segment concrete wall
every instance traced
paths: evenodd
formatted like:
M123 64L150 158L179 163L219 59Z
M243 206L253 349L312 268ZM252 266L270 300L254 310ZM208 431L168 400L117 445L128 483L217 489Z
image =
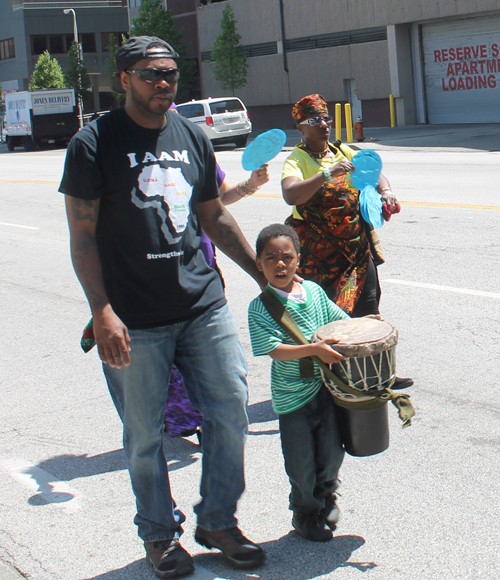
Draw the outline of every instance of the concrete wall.
M286 0L285 5L287 20L286 37L298 37L337 31L351 30L406 23L443 18L453 18L458 16L475 15L483 12L498 11L499 5L498 0L344 0L311 0L306 4L301 0ZM304 35L306 23L310 27ZM233 4L245 0L232 0Z
M0 61L0 82L23 79L28 73L28 54L26 50L24 28L23 11L20 10L13 12L12 7L11 0L0 0L0 40L5 40L14 37L16 58ZM22 90L26 87L20 85L18 90Z
M257 107L273 107L271 116L282 118L283 113L278 107L286 104L288 117L290 105L305 95L316 92L321 94L330 102L343 102L346 98L344 80L355 79L358 97L364 101L387 99L391 89L387 41L377 41L368 43L286 53L288 73L284 70L283 54L249 58L248 84L237 91L237 95L247 104L258 124L267 123L269 115L258 112ZM254 0L252 10L248 11L246 4L239 0L232 0L232 4L237 21L242 45L251 45L277 41L281 51L281 27L279 1ZM329 18L325 18L324 11L317 8L321 1L315 1L308 4L307 19L303 18L304 6L297 3L294 10L295 0L287 0L284 4L286 8L285 15L286 38L291 39L335 31L332 25L331 8L333 3L329 0ZM215 38L220 32L220 21L225 3L218 3L204 7L198 11L200 48L201 52L210 51ZM219 86L208 63L204 63L202 72L203 80L203 96L225 96L226 92ZM348 30L354 30L353 22L349 22Z

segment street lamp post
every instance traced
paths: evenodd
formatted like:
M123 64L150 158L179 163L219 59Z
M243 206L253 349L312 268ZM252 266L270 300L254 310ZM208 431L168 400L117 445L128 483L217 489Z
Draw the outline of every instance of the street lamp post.
M76 13L74 9L63 9L64 14L72 13L73 17L74 41L77 46L79 60L83 60L82 56L81 47L78 41L78 31L77 24ZM81 129L83 126L83 113L82 102L81 98L79 94L77 94L77 99L79 114L79 125ZM79 74L79 83L81 87L81 78Z

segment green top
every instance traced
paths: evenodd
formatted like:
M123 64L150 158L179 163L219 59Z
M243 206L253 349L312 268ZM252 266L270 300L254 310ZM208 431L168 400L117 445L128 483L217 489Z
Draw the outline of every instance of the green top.
M273 360L271 368L271 387L273 408L277 414L285 414L297 410L311 401L317 394L323 383L318 365L314 364L315 377L304 379L300 378L299 359L288 361L277 361ZM300 304L283 298L270 289L286 307L305 336L309 341L317 328L334 321L349 318L336 304L331 301L321 287L312 281L304 281L303 286L306 291L306 303ZM258 297L250 303L248 314L251 343L254 356L261 356L266 355L281 344L296 344L276 323Z

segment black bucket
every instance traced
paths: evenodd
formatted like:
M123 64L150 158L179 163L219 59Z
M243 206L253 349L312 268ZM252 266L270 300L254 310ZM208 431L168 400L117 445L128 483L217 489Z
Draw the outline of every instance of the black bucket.
M372 410L354 410L336 405L337 414L341 436L345 451L350 455L355 456L368 456L380 453L388 448L389 442L388 405L386 404L379 408Z

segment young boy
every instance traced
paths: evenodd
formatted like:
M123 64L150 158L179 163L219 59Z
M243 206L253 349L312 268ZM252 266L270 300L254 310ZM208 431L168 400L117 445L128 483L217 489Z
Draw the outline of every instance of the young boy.
M297 345L274 320L258 297L251 302L248 313L251 342L254 356L270 355L273 360L271 370L271 387L273 408L278 415L285 468L291 482L290 508L293 512L292 525L305 539L313 541L327 541L331 539L339 514L334 493L338 484L337 476L344 454L336 418L333 398L323 383L318 366L314 364L314 377L305 379L300 377L299 359L315 355L330 365L344 358L330 346L337 341L330 339L307 345ZM308 340L319 327L328 323L350 317L329 299L320 286L311 281L297 282L293 279L300 259L300 246L298 236L293 228L279 224L273 224L263 229L258 236L256 247L258 269L263 272L272 291L286 307Z

